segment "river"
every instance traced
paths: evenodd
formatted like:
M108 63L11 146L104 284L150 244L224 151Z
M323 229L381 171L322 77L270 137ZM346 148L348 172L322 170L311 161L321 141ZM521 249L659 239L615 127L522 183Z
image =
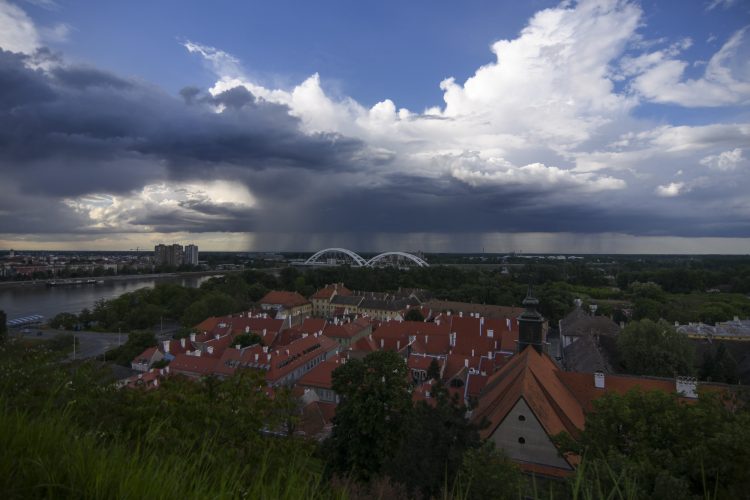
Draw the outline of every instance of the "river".
M115 298L125 293L148 287L153 287L158 283L174 283L190 287L196 287L213 276L200 276L178 277L173 276L161 278L142 278L107 280L103 284L48 287L42 285L32 286L10 286L0 288L0 309L5 311L9 320L36 314L42 315L48 320L61 312L67 312L78 313L85 308L92 309L97 300Z

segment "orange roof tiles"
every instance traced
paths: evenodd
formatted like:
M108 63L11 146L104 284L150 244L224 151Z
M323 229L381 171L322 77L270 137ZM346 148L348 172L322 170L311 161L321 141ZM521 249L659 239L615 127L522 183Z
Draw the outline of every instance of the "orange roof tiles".
M351 290L347 289L342 283L336 283L327 285L323 288L315 292L311 299L316 299L327 300L331 298L334 294L345 296L351 296L352 294Z
M216 365L219 360L215 357L199 356L193 356L185 354L177 354L174 360L171 361L169 365L171 371L175 373L179 373L196 376L206 376L212 374Z
M331 389L332 385L332 374L334 370L345 363L345 358L338 356L334 356L319 364L313 368L298 380L296 384L303 386Z
M259 302L262 304L275 305L280 305L286 308L290 308L309 304L308 300L298 293L297 292L279 291L269 291Z
M583 428L585 421L584 411L579 402L556 375L558 369L547 355L540 354L532 348L526 348L523 352L512 358L508 364L490 378L481 394L479 403L473 418L480 420L485 417L491 424L479 433L485 438L491 435L520 398L524 399L531 409L549 436L564 431L574 435Z

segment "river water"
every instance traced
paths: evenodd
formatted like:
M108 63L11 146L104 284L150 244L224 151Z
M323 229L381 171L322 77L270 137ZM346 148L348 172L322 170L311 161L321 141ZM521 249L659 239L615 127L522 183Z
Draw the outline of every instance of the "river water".
M115 298L125 293L148 287L153 287L158 283L174 283L190 287L196 287L213 276L191 276L189 277L142 278L111 280L105 280L104 284L48 287L42 285L12 286L0 287L0 309L5 311L9 320L36 314L43 315L46 319L50 319L60 312L67 312L78 313L85 308L92 309L97 300Z

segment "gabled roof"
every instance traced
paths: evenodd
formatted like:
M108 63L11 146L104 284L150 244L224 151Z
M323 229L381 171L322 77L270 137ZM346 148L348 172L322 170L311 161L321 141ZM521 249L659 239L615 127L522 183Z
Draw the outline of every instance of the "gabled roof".
M604 316L592 316L588 314L580 307L576 307L573 311L560 321L561 334L566 336L599 335L617 335L621 328L612 320L608 317Z
M360 339L352 346L354 351L359 351L367 353L377 351L378 349L376 344L374 340L370 334Z
M448 336L450 332L450 325L444 323L440 324L436 323L427 323L419 321L390 321L382 323L372 334L376 344L380 349L381 343L384 350L396 350L404 348L408 345L410 336L414 336L421 341L423 346L428 347L428 353L433 353L444 354L446 350Z
M209 317L198 324L194 326L194 329L199 332L208 331L213 330L217 324L222 320L216 317Z
M334 370L345 363L345 358L338 355L332 357L321 363L320 363L304 375L297 381L297 385L302 386L315 387L328 389L332 389L332 374Z
M169 367L172 372L190 374L200 376L206 376L212 374L216 365L219 360L215 357L201 356L193 356L185 354L177 354L174 360L171 361Z
M345 287L343 283L335 283L327 285L323 288L318 290L311 297L311 299L328 300L336 294L341 295L348 296L353 294L349 289Z
M363 296L346 296L338 294L331 299L330 303L334 305L345 306L358 306L363 300Z
M410 369L423 370L427 371L434 360L438 363L439 369L442 370L442 368L445 363L444 359L430 356L423 355L411 354L407 359L407 367Z
M262 304L273 305L279 305L286 308L290 308L309 304L309 301L297 292L279 291L269 291L259 302Z
M576 436L585 423L584 411L579 401L557 376L558 369L552 360L545 354L539 354L534 348L526 348L523 352L515 356L499 371L490 377L480 396L479 404L473 416L479 422L485 417L490 425L479 432L484 439L493 434L497 428L521 397L531 409L548 435L552 436L564 431Z
M462 312L466 315L474 313L486 318L505 318L507 317L514 318L521 314L524 310L523 308L515 307L480 304L467 303L463 302L436 300L430 300L423 304L432 309L434 314L444 311L451 311L454 315Z
M247 368L263 370L266 374L265 378L268 383L274 383L295 370L302 365L324 352L331 352L337 349L338 343L322 335L309 335L292 342L287 346L276 349L269 349L259 345L250 346L244 349L227 348L213 371L218 375L230 376L239 368Z
M563 362L567 370L578 372L591 372L600 371L606 373L613 373L611 366L597 345L595 339L590 335L583 335L563 349Z
M132 362L138 364L149 363L157 351L157 347L153 346L146 349L140 354L134 358Z
M350 339L370 326L370 322L363 318L361 318L353 322L337 324L327 324L323 330L323 334L330 338L339 338Z

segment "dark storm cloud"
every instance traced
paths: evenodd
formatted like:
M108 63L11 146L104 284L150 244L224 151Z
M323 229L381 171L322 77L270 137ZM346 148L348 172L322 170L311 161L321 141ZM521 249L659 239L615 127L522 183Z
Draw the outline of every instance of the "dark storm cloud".
M85 231L85 214L76 212L61 200L91 193L129 194L150 183L173 180L213 181L217 179L217 171L228 166L244 171L282 169L288 176L300 171L352 171L383 162L376 154L370 162L366 146L361 141L334 134L303 134L299 128L299 120L290 115L287 106L259 101L245 88L236 88L215 96L187 86L181 93L182 99L168 95L156 87L94 68L64 65L46 50L33 58L0 50L0 167L7 201L15 185L14 205L0 213L0 233ZM199 204L185 205L179 212L154 214L132 220L164 231L185 230L231 230L237 226L250 230L248 210L216 205L207 199ZM48 208L44 214L39 214L39 199ZM49 69L35 69L28 67L38 63ZM224 107L223 112L216 113L217 106Z
M429 176L412 174L392 151L372 150L362 141L331 133L305 134L286 106L258 99L242 86L214 96L197 87L185 87L178 98L148 84L89 67L63 66L48 53L39 56L51 69L30 69L28 57L0 51L0 233L103 233L119 231L116 220L92 228L86 209L62 201L91 193L130 194L149 184L174 181L205 182L223 180L246 185L258 203L253 206L217 202L196 193L177 203L163 206L153 203L122 211L120 221L137 230L146 226L157 232L254 232L443 233L524 232L623 233L649 235L722 236L750 236L750 222L731 215L718 221L715 213L699 209L705 200L722 199L719 184L698 185L682 199L659 199L652 194L654 187L639 187L640 196L649 201L630 200L627 190L585 194L562 186L519 184L473 186L446 174Z
M297 119L289 115L288 107L255 100L245 89L234 89L212 98L210 104L205 98L189 104L166 94L154 87L95 69L83 67L57 67L47 71L29 69L24 64L29 59L16 54L0 52L0 155L4 175L17 179L25 189L56 195L84 194L95 191L124 192L164 175L157 167L163 160L167 168L166 174L177 178L190 177L216 163L231 163L253 169L268 168L281 165L305 169L357 168L353 158L365 148L360 141L327 134L309 136L300 132ZM129 182L110 178L118 162L135 163L145 161L157 166L149 169L131 169ZM54 183L26 182L30 178L56 178ZM217 113L208 104L226 106L224 113ZM189 102L198 94L189 90L182 94Z

